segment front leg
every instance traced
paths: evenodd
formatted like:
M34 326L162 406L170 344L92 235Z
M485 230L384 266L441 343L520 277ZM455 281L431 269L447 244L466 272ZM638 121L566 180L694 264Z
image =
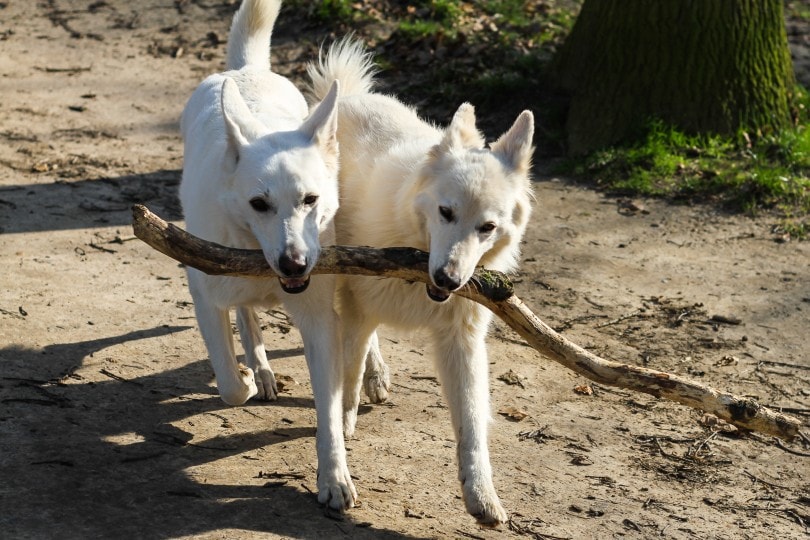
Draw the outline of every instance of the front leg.
M357 500L357 493L348 469L341 419L342 413L342 393L341 389L342 369L340 354L339 321L333 308L334 276L314 276L306 292L295 295L283 295L284 304L302 335L306 360L309 368L315 403L317 420L316 445L318 460L318 501L338 511L354 507Z
M470 327L453 329L447 332L435 332L437 351L436 361L440 379L449 407L457 445L459 476L462 486L463 497L467 511L483 524L494 525L505 522L508 516L500 502L494 487L487 443L487 430L490 419L488 381L488 367L485 340L486 324L475 332L470 332Z
M189 271L189 284L194 302L195 311L200 331L206 345L211 363L214 370L219 393L224 402L234 406L243 404L258 391L252 370L238 363L235 356L228 309L219 307L212 302L206 290L206 285L211 285L193 271Z

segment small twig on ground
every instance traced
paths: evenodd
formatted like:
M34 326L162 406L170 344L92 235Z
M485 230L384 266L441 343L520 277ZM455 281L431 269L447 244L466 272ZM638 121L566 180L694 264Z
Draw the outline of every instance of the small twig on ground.
M575 324L582 323L594 319L602 319L608 316L601 314L590 314L581 316L580 316L562 321L558 326L554 327L555 331L560 332L571 328Z
M789 363L776 361L766 360L757 360L758 364L766 364L792 368L797 369L810 370L810 366Z
M682 462L687 460L682 457L665 451L657 437L652 437L652 440L655 444L660 454L664 457L673 460Z
M761 479L746 470L743 470L743 473L751 479L755 483L759 483L773 488L782 489L793 489L788 487L775 484Z
M606 306L595 301L586 296L585 295L584 299L587 303L591 304L591 305L600 309L604 309Z
M143 383L125 378L121 376L111 372L105 368L102 368L99 372L104 375L110 378L118 381L132 384L138 386L143 386Z
M702 440L694 447L690 447L687 451L687 457L691 457L693 459L697 459L699 453L708 442L716 437L719 431L713 431L711 434Z
M725 510L752 512L767 512L775 514L785 514L791 518L802 527L807 528L807 521L810 520L810 516L806 516L798 513L795 509L790 508L768 507L733 505L724 505L716 504L711 507L723 510Z
M16 319L25 320L25 317L20 314L19 313L8 310L1 308L0 309L0 314L6 315Z
M130 241L139 239L135 236L132 236L124 238L123 239L120 235L116 235L113 239L103 243L112 244L123 244Z
M635 317L642 315L644 312L641 310L637 310L631 313L630 313L609 321L595 326L596 329L601 328L616 324Z
M113 254L117 253L117 251L112 249L106 248L95 243L91 242L87 244L87 245L92 248L106 253Z
M784 445L779 438L773 438L774 444L782 450L797 456L806 457L810 457L810 453L794 450Z
M71 73L71 74L91 71L91 67L69 67L65 68L47 67L41 67L35 66L34 69L48 73Z
M403 388L410 391L426 393L435 395L437 393L434 391L426 390L412 387L404 385L397 383L392 383L392 385L398 387Z
M570 537L561 537L543 533L533 530L536 524L543 524L542 520L538 518L532 519L526 519L526 524L519 523L517 519L524 516L516 513L510 516L507 523L509 530L518 534L532 537L536 540L570 540Z
M479 536L463 531L459 529L456 529L456 533L464 537L469 538L476 540L487 540L483 537Z

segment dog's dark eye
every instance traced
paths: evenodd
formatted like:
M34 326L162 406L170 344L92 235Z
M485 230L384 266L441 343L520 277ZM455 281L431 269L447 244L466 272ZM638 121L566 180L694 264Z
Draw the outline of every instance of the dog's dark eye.
M444 206L440 206L439 208L439 212L442 218L451 223L454 219L454 215L453 210L449 208Z
M489 233L495 230L496 226L495 223L491 222L487 222L480 226L478 230L482 233Z
M318 196L313 194L308 194L310 195L306 195L303 201L305 205L311 206L315 204L318 200Z
M266 212L271 208L265 199L259 197L255 197L249 201L250 204L253 209L258 212Z

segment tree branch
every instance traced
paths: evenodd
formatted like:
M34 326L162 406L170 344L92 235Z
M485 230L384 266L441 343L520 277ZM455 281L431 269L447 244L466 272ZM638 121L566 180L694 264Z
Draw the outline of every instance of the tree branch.
M664 398L711 413L741 428L778 436L789 440L797 435L801 424L799 420L768 408L752 399L718 391L710 387L675 375L646 368L605 360L569 341L540 320L513 292L512 284L503 274L479 268L466 287L454 293L479 303L491 310L539 352L579 374L599 383L633 390ZM136 236L155 249L185 264L209 274L260 278L275 277L261 251L229 248L200 239L175 226L164 221L140 204L133 207L133 226ZM427 253L411 248L374 248L334 246L323 248L312 274L344 274L391 277L413 282L429 282Z

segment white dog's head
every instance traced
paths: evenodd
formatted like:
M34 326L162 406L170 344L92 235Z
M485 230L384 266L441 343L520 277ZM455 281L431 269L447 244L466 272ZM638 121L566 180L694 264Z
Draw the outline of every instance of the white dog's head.
M501 271L512 271L517 264L520 243L530 215L532 198L529 172L531 161L534 121L531 111L522 112L509 130L488 148L475 126L474 108L466 103L459 107L441 142L433 148L420 176L416 206L429 246L429 270L432 283L427 287L429 298L440 302L446 300L451 292L465 285L479 264Z
M278 274L282 288L289 293L303 292L309 284L309 275L320 254L320 235L329 225L337 211L339 202L337 180L338 165L337 122L336 105L338 85L335 81L327 95L297 130L273 133L252 115L233 80L226 79L222 87L222 109L228 137L228 160L230 189L226 205L234 216L256 239L272 269Z

